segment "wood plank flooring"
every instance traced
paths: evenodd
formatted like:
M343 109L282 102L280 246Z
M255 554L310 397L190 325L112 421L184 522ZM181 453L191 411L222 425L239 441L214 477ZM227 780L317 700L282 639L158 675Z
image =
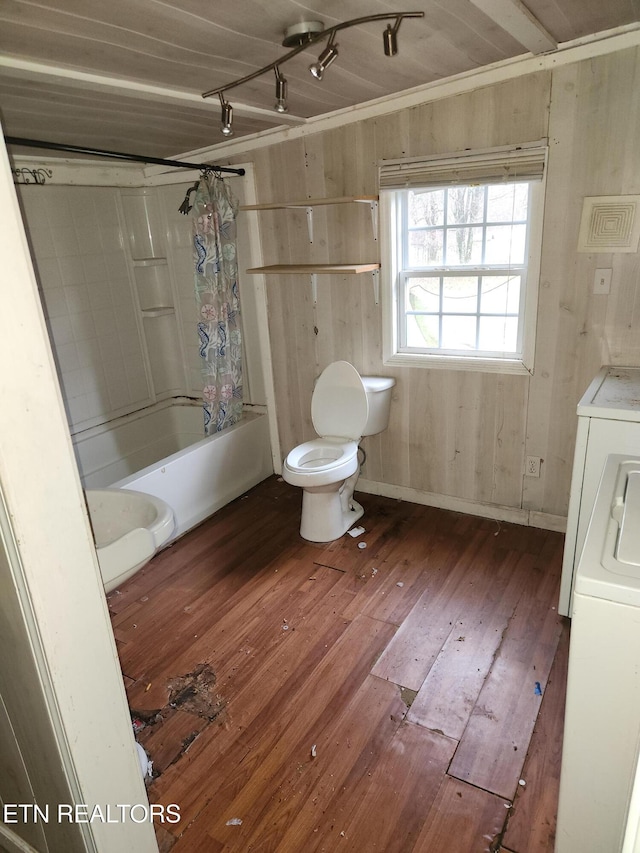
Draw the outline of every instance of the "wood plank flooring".
M298 536L301 494L274 476L225 508L164 552L108 598L123 674L138 737L155 764L148 791L151 802L180 805L181 822L156 826L160 850L174 853L352 851L356 853L553 853L569 626L556 612L563 539L562 535L363 494L365 534L326 545L309 544Z

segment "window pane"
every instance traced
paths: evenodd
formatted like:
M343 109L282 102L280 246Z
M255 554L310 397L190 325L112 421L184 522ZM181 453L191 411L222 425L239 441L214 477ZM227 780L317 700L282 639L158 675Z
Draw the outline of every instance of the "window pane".
M439 297L440 285L440 277L432 278L413 278L407 279L406 289L407 293L407 301L406 310L434 312L438 312L440 305Z
M406 341L408 347L427 348L437 348L439 339L439 316L427 315L408 315L406 319Z
M482 227L476 227L460 228L456 227L447 230L447 240L446 263L452 265L477 265L482 263Z
M448 224L462 224L482 222L484 217L484 186L462 186L447 189L448 199L447 208Z
M481 280L481 313L517 314L519 308L521 281L521 276L483 276Z
M409 191L408 196L408 227L435 226L444 224L444 190L434 190L421 192Z
M507 222L527 220L528 204L528 184L497 184L488 186L487 209L487 221L494 222Z
M442 338L441 347L446 349L467 350L476 350L476 317L461 317L443 316L442 321Z
M483 350L513 353L517 352L517 330L518 322L516 317L480 317L479 342L479 348Z
M471 277L457 277L453 278L449 277L445 278L443 282L443 313L476 313L478 309L478 302L477 298L478 286L478 278L475 276Z
M443 261L443 232L440 228L433 230L415 230L409 232L408 260L409 266L414 267L442 265Z
M506 225L504 226L488 226L487 231L485 261L488 264L524 264L526 236L526 225Z

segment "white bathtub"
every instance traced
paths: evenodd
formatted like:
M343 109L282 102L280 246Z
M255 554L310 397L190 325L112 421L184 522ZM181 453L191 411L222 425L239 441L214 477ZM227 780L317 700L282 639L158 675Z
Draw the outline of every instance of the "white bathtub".
M166 403L85 431L72 437L84 489L111 487L127 488L153 495L163 500L173 509L176 525L171 541L198 524L220 508L272 474L273 470L266 415L246 411L241 422L228 429L207 438L202 438L203 428L202 410L199 405L185 403L175 404Z

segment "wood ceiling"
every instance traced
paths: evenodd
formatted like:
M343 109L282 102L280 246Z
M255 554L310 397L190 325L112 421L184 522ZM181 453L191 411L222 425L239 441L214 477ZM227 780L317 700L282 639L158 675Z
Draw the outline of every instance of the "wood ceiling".
M213 0L40 0L4 0L0 7L0 112L5 135L164 157L223 143L219 128L220 106L217 98L202 100L202 92L224 85L272 62L287 51L281 45L284 29L304 20L321 20L326 28L356 17L400 11L424 11L424 19L403 21L399 31L399 54L390 58L383 55L381 35L386 23L367 23L338 33L339 56L320 83L307 70L325 44L310 47L281 68L288 81L289 112L284 118L273 110L275 82L273 72L227 93L234 108L234 138L285 124L292 124L525 54L553 50L555 45L640 21L640 0L526 0L526 6L519 0L412 0L408 3L382 0L311 0L304 4L290 0Z

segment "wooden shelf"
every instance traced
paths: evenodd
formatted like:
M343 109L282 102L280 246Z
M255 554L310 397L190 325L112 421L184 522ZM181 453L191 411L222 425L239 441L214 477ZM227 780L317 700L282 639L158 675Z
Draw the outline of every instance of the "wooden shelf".
M335 204L360 203L367 203L371 204L378 201L378 195L371 196L350 196L331 198L321 198L287 202L275 202L251 205L240 205L239 210L265 210L295 208L303 208Z
M250 274L309 274L313 275L318 274L357 274L377 271L380 267L380 263L362 263L358 264L279 264L247 269L246 272Z

